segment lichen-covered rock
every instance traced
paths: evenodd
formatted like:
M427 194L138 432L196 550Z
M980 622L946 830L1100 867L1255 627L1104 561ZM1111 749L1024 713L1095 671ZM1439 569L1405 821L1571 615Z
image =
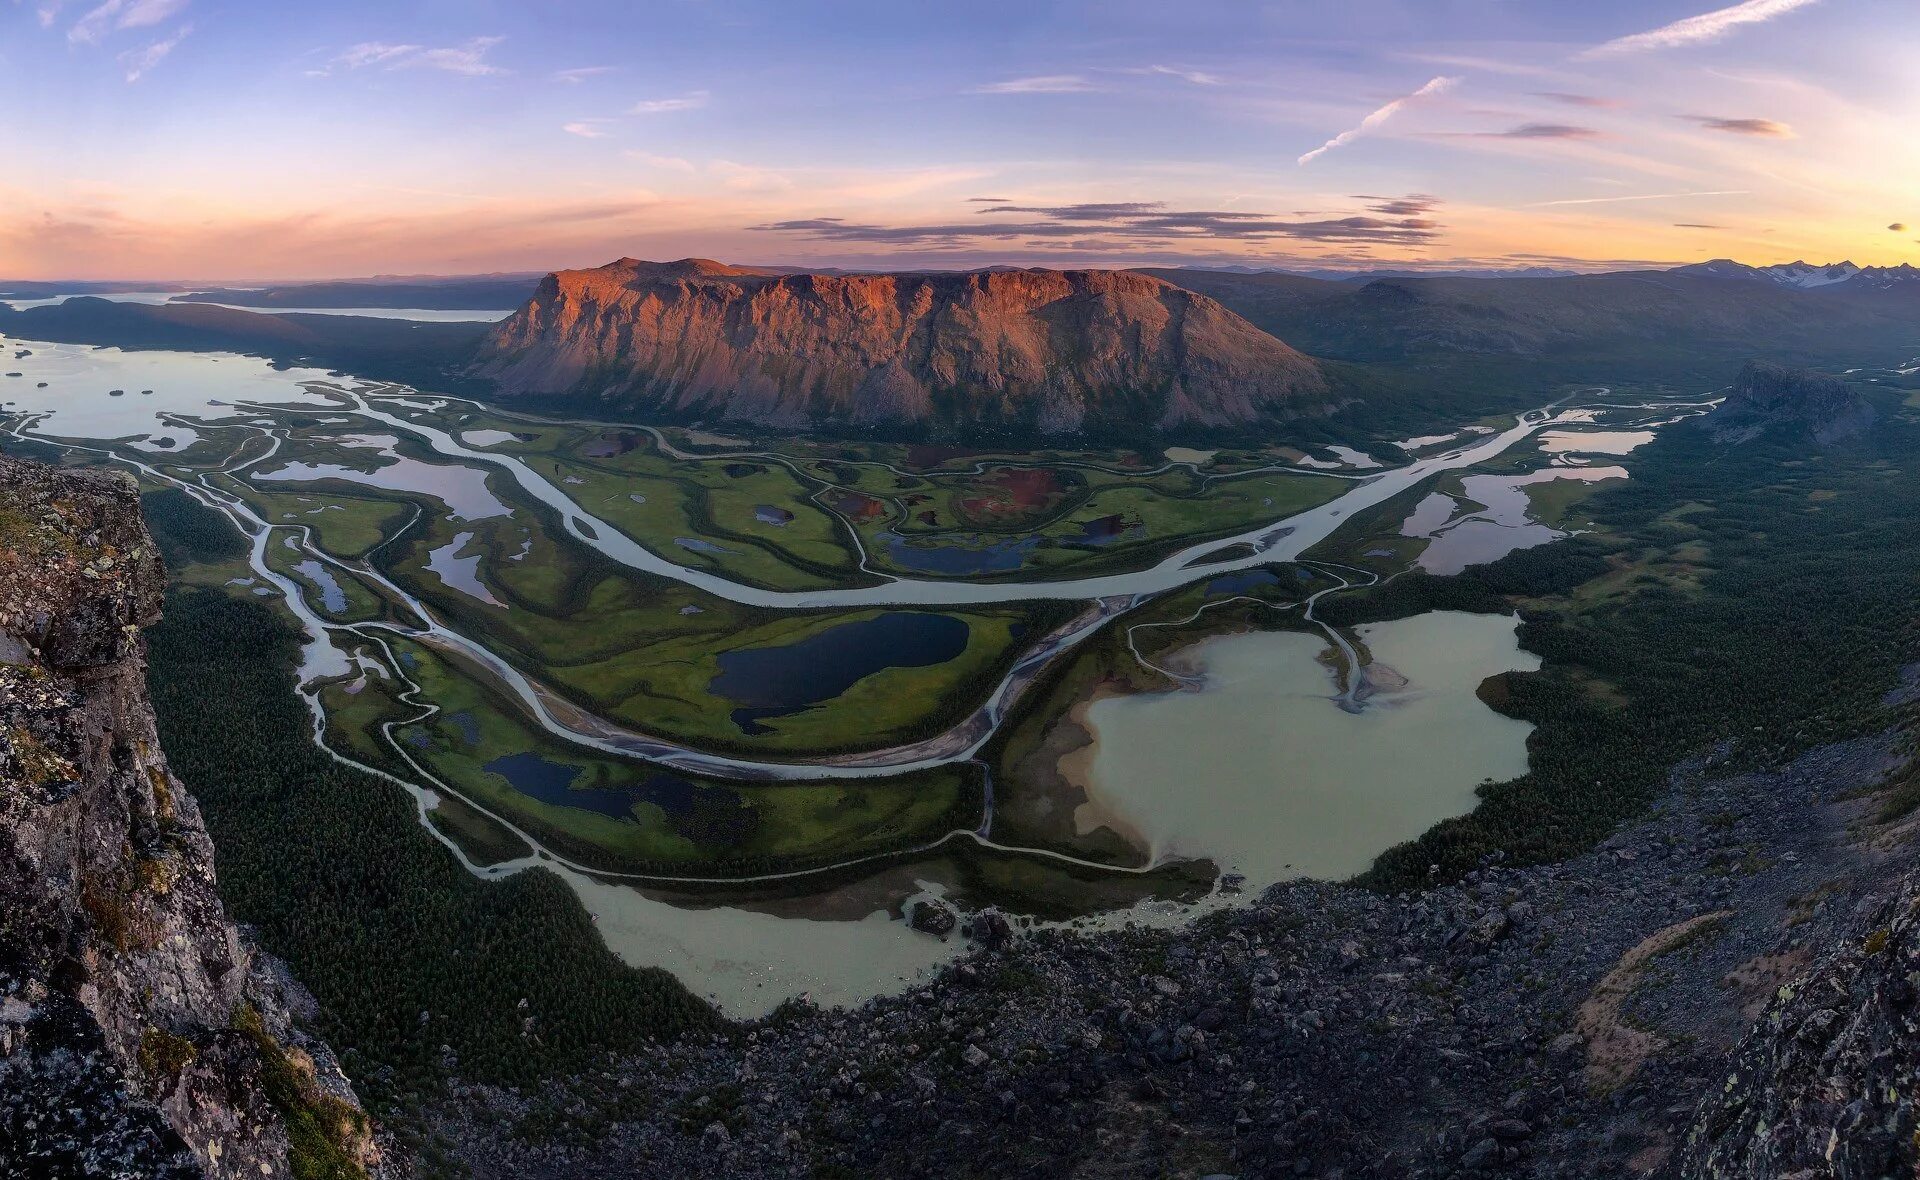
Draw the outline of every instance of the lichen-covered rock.
M286 1109L323 1088L315 1077L302 1088L296 1063L317 1060L302 1047L283 985L227 918L215 886L213 849L193 798L171 774L158 743L145 684L142 625L157 619L165 577L139 513L138 488L122 474L71 472L0 458L0 1093L0 1174L291 1176ZM356 1104L330 1149L368 1165L376 1160L367 1125Z
M1920 880L1912 879L1867 912L1863 922L1808 974L1783 986L1736 1054L1723 1086L1708 1095L1689 1130L1679 1172L1687 1177L1794 1178L1876 1178L1920 1174L1916 1135L1920 1130L1920 972Z

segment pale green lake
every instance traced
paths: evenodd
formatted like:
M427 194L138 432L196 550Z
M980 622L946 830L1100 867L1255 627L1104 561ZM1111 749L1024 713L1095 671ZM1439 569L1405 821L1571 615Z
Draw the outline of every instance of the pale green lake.
M1087 710L1096 741L1089 780L1098 810L1110 813L1149 845L1154 857L1205 857L1246 876L1251 887L1295 877L1342 879L1364 871L1379 853L1477 805L1477 785L1525 773L1530 724L1500 715L1480 701L1475 690L1489 675L1538 668L1539 658L1518 648L1516 616L1435 612L1404 620L1361 627L1356 633L1372 652L1377 683L1392 684L1389 668L1406 684L1376 692L1359 714L1340 710L1323 637L1297 632L1270 632L1214 637L1189 650L1188 658L1204 675L1202 689L1107 698Z

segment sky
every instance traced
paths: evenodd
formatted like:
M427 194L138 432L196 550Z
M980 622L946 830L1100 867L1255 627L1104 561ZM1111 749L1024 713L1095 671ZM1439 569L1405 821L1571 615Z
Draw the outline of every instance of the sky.
M696 255L749 264L856 268L1199 264L1287 268L1616 267L1707 260L1920 263L1919 5L1912 0L1237 0L883 0L0 0L0 278L247 280L543 270Z

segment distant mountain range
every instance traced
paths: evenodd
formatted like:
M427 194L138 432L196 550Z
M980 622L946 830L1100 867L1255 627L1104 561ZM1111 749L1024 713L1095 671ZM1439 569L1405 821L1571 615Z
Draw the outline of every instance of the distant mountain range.
M275 361L341 369L376 378L439 384L450 370L470 355L486 325L477 323L438 323L330 314L267 314L201 303L179 302L160 304L122 302L84 295L46 306L17 311L0 304L0 332L16 339L158 350L239 352L268 357Z
M499 396L595 404L623 411L795 426L826 423L969 428L1024 425L1048 436L1127 428L1219 427L1314 415L1327 409L1327 384L1317 363L1206 296L1140 272L1024 270L840 275L772 273L692 258L664 264L624 258L605 267L551 274L524 308L487 334L471 373L495 382Z
M31 300L79 295L105 295L132 292L147 292L188 291L193 289L191 284L158 280L92 281L0 280L0 300Z
M1892 267L1860 267L1850 261L1820 265L1800 261L1757 267L1727 259L1716 260L1674 268L1666 273L1771 283L1802 290L1843 290L1854 293L1870 290L1920 291L1920 270L1907 263Z
M1282 274L1333 281L1354 283L1386 278L1421 277L1527 278L1561 277L1588 272L1540 265L1517 267L1483 267L1393 268L1387 267L1364 269L1279 267L1230 264L1226 265L1176 269L1235 274L1269 275Z
M307 308L388 308L501 311L518 307L534 294L540 275L507 275L464 278L431 278L410 280L392 277L245 288L234 287L199 290L175 297L175 302L201 302L267 309L282 307Z
M606 266L547 275L369 280L215 292L155 306L88 298L0 314L0 331L18 338L143 348L222 349L501 398L660 420L731 422L778 429L853 428L957 439L1032 434L1145 437L1270 428L1310 435L1332 413L1376 431L1533 405L1546 389L1632 381L1714 389L1732 367L1752 358L1829 370L1906 362L1920 336L1920 270L1797 263L1757 268L1725 260L1661 270L1533 277L1433 276L1320 277L1282 272L1211 269L1079 270L1000 268L964 272L800 273L688 259L664 264L624 259ZM258 312L209 305L245 294L260 306L520 306L497 326Z
M1243 274L1206 270L1158 269L1145 272L1211 297L1263 329L1318 359L1428 368L1473 358L1564 361L1585 380L1668 379L1685 372L1713 373L1756 355L1803 364L1854 366L1909 345L1920 328L1920 306L1863 276L1814 289L1707 265L1664 271L1619 272L1545 278L1392 278L1354 284L1279 273Z

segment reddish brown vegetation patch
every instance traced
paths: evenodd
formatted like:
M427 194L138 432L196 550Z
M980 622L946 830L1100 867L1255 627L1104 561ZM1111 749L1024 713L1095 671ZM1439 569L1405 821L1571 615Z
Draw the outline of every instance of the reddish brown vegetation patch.
M1059 502L1066 490L1065 483L1057 472L1044 468L1002 468L991 469L975 482L977 494L958 501L959 511L970 520L983 524L1002 523L1026 519L1049 509Z

